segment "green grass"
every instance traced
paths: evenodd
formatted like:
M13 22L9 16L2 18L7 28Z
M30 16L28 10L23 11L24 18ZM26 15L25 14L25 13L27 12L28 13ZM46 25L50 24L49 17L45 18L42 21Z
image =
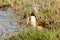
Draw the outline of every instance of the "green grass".
M60 34L59 36L60 32L59 33L60 30L52 30L44 29L40 29L31 27L29 28L25 28L17 35L13 35L5 40L58 40L59 37L60 39Z

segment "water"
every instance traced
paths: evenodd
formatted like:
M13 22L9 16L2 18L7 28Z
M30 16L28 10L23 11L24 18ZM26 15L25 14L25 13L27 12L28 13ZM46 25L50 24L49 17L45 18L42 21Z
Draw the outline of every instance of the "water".
M14 13L12 9L11 11L11 8L10 8L5 11L1 11L0 9L0 25L3 27L0 27L0 31L1 29L3 34L1 35L4 37L8 34L14 32L15 30L20 30L18 24L17 23L17 19L14 18L15 14ZM12 24L11 25L11 23L12 23ZM17 29L17 28L18 28L19 29Z

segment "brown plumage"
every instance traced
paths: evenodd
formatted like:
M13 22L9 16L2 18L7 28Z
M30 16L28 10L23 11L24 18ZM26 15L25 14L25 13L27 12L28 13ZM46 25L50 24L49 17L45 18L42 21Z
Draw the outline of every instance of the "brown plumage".
M45 23L41 21L37 21L37 25L41 27L45 28Z

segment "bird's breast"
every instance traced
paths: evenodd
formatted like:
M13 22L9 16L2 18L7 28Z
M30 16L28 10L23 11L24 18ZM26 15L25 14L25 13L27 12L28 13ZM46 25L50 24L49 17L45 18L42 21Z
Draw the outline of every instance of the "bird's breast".
M31 16L30 21L31 25L35 26L36 24L36 20L35 16Z

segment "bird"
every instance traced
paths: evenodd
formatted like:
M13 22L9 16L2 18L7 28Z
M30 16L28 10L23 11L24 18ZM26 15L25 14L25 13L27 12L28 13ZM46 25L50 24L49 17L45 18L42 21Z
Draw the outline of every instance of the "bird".
M30 25L34 27L38 26L38 28L45 28L45 23L39 20L36 20L36 14L35 16L34 12L30 12L32 13L27 17L27 25ZM26 14L25 15L26 17Z
M30 16L27 18L27 24L29 24L34 27L37 26L39 27L37 28L45 28L45 23L39 19L40 20L36 20L36 14L35 16L34 12L31 12Z
M30 12L32 13L28 16L30 17L27 17L27 24L32 26L35 27L36 25L36 17L34 13L35 12Z
M30 16L30 24L35 27L36 25L36 17L33 11Z

